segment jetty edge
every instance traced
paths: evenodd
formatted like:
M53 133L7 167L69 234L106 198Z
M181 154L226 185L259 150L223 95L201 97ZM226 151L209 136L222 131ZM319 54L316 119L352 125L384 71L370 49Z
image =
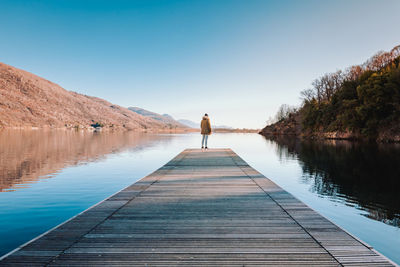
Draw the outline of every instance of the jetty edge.
M232 266L255 265L288 266L397 266L396 264L318 213L251 167L230 149L211 149L204 151L197 149L186 149L156 171L84 211L0 258L0 266L95 266L104 265L111 266L150 265L205 265Z

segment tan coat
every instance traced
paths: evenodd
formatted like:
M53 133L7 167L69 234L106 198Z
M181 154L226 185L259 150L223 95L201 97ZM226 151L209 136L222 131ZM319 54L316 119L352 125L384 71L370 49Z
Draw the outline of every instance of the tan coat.
M208 117L206 116L204 116L201 122L201 134L206 135L210 135L212 133L210 121Z

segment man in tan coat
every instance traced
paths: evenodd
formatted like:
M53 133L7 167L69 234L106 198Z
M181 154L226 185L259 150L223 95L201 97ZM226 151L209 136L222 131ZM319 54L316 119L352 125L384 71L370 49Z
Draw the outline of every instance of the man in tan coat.
M203 148L208 149L207 144L208 137L212 132L211 127L210 120L207 113L203 116L201 123L202 144L202 150Z

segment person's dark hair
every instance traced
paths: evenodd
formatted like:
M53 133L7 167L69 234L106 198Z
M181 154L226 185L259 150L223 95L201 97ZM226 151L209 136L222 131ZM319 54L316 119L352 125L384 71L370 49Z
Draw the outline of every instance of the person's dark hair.
M208 116L207 112L206 114L205 112L205 116Z

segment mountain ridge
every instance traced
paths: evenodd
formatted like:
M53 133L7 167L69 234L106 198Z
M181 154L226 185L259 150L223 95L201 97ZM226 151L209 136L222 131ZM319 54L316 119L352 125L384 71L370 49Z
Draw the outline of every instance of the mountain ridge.
M200 127L200 123L196 123L190 120L184 119L178 119L177 121L191 128L198 128Z
M111 103L106 100L100 98L66 90L57 84L31 73L0 62L0 128L82 128L91 129L93 125L100 126L104 129L142 130L166 130L170 129L169 125L159 121L138 114L118 105Z
M167 114L161 114L163 115L148 110L138 107L128 107L129 110L145 117L148 117L166 124L167 126L168 124L170 128L187 128L187 126L174 119L171 115Z
M197 123L193 121L185 119L178 119L177 121L191 128L199 128L200 126L200 119L198 123ZM233 130L234 128L230 126L222 125L211 125L213 129L220 129Z

